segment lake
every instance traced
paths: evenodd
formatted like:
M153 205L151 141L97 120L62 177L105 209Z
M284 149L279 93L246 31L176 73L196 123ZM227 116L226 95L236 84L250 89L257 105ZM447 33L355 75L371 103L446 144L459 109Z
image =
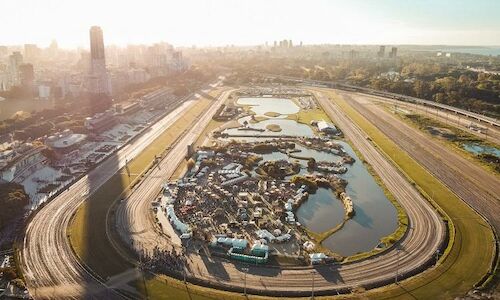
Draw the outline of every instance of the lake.
M329 249L344 256L349 256L361 252L370 251L378 245L381 238L391 234L398 228L397 210L385 195L382 189L365 167L349 144L342 141L335 141L341 144L346 152L357 160L352 166L347 165L348 172L339 176L349 181L346 190L353 201L356 214L338 231L324 241L323 245ZM297 210L297 219L302 225L315 232L320 233L335 227L343 221L344 215L343 204L330 189L319 188L316 193L311 195ZM236 103L240 104L251 105L251 109L259 116L271 111L280 113L284 115L297 113L300 109L294 102L288 99L274 98L241 98ZM300 124L293 120L286 120L282 116L264 121L248 125L255 128L265 128L267 124L279 124L284 130L273 134L277 135L314 136L314 132L308 125ZM305 157L312 157L319 161L337 161L341 158L335 154L314 150L296 143L296 148L302 151L294 154ZM290 160L296 160L279 151L268 154L264 154L262 163L266 161L283 159ZM259 134L274 135L267 131L261 133L252 131L245 134L254 136L250 138L242 137L235 140L244 140L248 142L266 139L257 137ZM307 160L297 160L302 166L300 174L307 173ZM230 129L223 132L241 134L246 132L235 129ZM240 118L240 125L244 120L248 121L250 117Z

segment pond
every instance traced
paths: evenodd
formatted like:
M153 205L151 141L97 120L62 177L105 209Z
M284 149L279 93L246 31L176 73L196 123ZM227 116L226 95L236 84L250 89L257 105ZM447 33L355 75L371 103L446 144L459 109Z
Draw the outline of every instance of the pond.
M482 145L475 143L470 143L468 144L464 144L463 147L465 150L476 155L481 154L491 154L496 156L500 158L500 149L494 147Z
M269 119L253 124L250 121L252 117L250 116L243 117L238 120L239 124L242 124L241 128L232 128L224 130L223 133L233 136L280 136L284 135L291 136L306 136L310 137L314 136L313 130L308 125L298 123L293 120L286 119L287 115L299 113L300 109L292 100L283 98L265 97L243 97L238 99L236 103L240 105L250 105L250 110L256 114L256 116L264 116ZM282 130L278 132L273 132L266 127L269 125L279 125ZM280 114L279 116L271 117L265 114L271 112ZM241 130L245 121L248 124L246 130Z
M293 114L298 113L300 109L292 100L284 98L264 97L266 98L252 97L243 97L238 99L236 103L240 105L249 105L252 111L256 113L256 115L264 115L268 112L274 112L279 113L283 115Z
M280 117L276 117L274 118L269 118L269 120L265 120L254 124L248 124L247 128L260 130L264 131L248 130L243 130L236 128L231 128L225 130L222 132L230 135L247 136L280 136L284 135L291 136L305 136L310 137L314 136L313 130L307 125L298 123L293 120L284 119ZM267 125L275 124L280 126L281 130L280 132L274 132L267 129ZM238 122L243 125L245 121L249 122L252 117L248 116L239 119Z
M385 195L382 189L365 167L348 143L341 141L335 141L342 145L344 150L356 160L354 164L348 167L348 171L340 176L348 181L346 190L353 201L356 214L338 231L324 241L323 245L334 252L347 256L371 250L379 244L380 239L394 232L397 228L398 222L396 209ZM319 188L316 193L311 195L297 210L297 219L302 225L315 232L320 233L335 227L343 221L344 215L344 209L342 203L330 189ZM314 136L313 130L307 125L298 123L293 120L283 119L281 116L254 124L249 124L252 128L265 129L268 124L279 124L283 130L279 132L270 132L242 131L235 128L224 131L226 133L238 135L238 138L227 138L250 142L267 139L258 135L273 136L287 135L294 136ZM278 98L240 98L237 103L252 105L252 109L256 114L261 115L271 111L283 114L290 114L297 113L300 109L292 100ZM337 161L341 158L336 154L313 150L297 143L296 148L302 151L295 155L306 157L312 157L319 161ZM263 155L263 161L284 159L295 160L286 154L279 152L272 153ZM307 166L307 160L297 160L302 166L300 174L308 173ZM251 117L245 117L239 120L241 125Z
M380 239L394 232L397 228L397 210L387 198L381 188L357 156L349 144L342 141L335 141L342 145L344 150L357 161L351 166L347 166L348 172L339 176L349 181L346 190L353 201L356 213L353 218L346 223L343 228L325 240L322 244L327 248L342 255L347 256L371 250L378 245ZM341 202L330 189L321 188L297 209L297 218L300 223L316 233L320 233L335 227L343 221L344 209ZM306 157L312 157L318 161L337 161L341 158L334 154L314 150L296 143L296 149L302 150L294 155ZM291 160L296 160L281 152L275 152L263 155L263 161L286 159ZM302 166L300 174L307 174L307 160L297 160Z

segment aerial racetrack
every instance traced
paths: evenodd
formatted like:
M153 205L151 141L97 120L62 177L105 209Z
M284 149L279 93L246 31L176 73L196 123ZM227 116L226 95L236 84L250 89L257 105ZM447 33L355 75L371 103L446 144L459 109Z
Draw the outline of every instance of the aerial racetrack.
M471 249L469 232L465 231L463 226L485 227L477 236L486 240L476 242L485 244L483 253L477 253L475 259L483 259L481 267L489 267L494 256L494 238L485 221L462 203L458 198L451 199L458 208L454 211L448 206L443 207L444 200L451 192L430 175L427 179L433 182L437 197L429 197L425 186L421 186L409 169L419 168L417 162L410 160L403 165L404 153L394 157L382 143L384 137L347 107L343 100L333 101L330 90L310 89L320 107L333 122L341 129L345 136L379 177L382 183L393 196L406 213L408 221L404 234L388 247L371 255L357 259L311 266L281 267L243 264L224 258L206 255L204 251L183 246L178 236L167 234L160 228L151 211L151 202L157 198L165 181L175 173L178 166L183 164L188 146L196 143L208 127L219 106L226 102L233 90L225 91L201 114L193 120L193 125L180 132L175 142L153 168L149 169L122 201L114 201L107 217L105 232L115 253L130 266L139 265L137 254L154 252L156 248L174 250L184 256L182 267L167 274L197 284L240 293L244 292L268 296L289 296L332 295L372 289L376 296L379 286L393 296L405 295L401 288L408 285L420 294L430 280L441 278L453 287L459 287L459 292L467 292L461 284L455 284L453 280L463 282L464 278L455 278L451 274L454 267L472 266L465 257ZM125 162L118 163L113 169L105 163L87 175L97 177L78 182L67 191L55 198L34 216L27 230L21 255L21 265L30 290L41 298L94 296L99 298L118 297L141 297L136 294L128 292L114 280L93 267L92 263L74 251L66 231L74 214L83 201L80 196L88 183L107 179L123 167ZM481 279L488 270L482 274L474 274L465 278L474 284ZM158 129L158 135L176 120L171 120L163 127ZM151 143L156 137L152 133L142 145ZM127 158L138 155L141 150L135 150L136 154L126 153ZM457 213L470 218L457 219ZM463 248L465 253L457 253L457 247ZM91 190L91 194L101 187L96 185Z

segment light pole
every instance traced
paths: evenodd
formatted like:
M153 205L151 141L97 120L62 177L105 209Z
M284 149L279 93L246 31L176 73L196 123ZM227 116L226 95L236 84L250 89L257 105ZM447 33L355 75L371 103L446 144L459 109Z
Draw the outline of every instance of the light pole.
M243 267L242 270L244 273L244 293L245 297L247 296L246 287L246 281L247 273L249 270L249 268L247 267Z
M183 279L185 286L186 284L186 264L184 258L185 260L184 248L183 246L183 257L181 258L183 267Z
M399 255L400 249L398 246L396 249L397 261L396 272L395 283L398 284L399 268Z
M314 274L315 276L314 269L311 273L312 277L312 286L311 295L311 299L314 299L314 293L315 283L315 279Z

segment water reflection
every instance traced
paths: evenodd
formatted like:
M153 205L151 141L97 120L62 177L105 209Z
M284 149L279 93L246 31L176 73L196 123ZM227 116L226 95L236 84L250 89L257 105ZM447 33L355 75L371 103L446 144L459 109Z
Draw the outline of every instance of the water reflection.
M258 115L264 115L268 112L274 112L286 115L298 113L300 109L292 100L283 98L266 97L262 98L254 97L243 97L238 99L237 104L244 105L250 105L252 110Z
M491 154L496 156L500 158L500 149L494 147L486 146L474 143L469 143L471 144L464 144L463 147L465 150L476 155L481 154Z
M393 233L397 227L397 211L352 149L349 144L342 141L337 141L349 155L356 159L355 163L348 167L348 172L339 176L349 181L346 190L353 201L356 213L353 218L346 223L343 228L325 240L322 244L329 249L342 255L347 256L370 250L377 246L381 238ZM297 219L302 225L315 232L320 233L330 229L341 223L344 217L343 205L329 189L319 188L297 211ZM269 139L267 138L258 138L259 135L270 136L288 135L293 136L315 136L310 126L279 117L270 119L254 124L249 124L250 128L265 129L268 124L278 124L282 127L282 132L271 132L267 130L262 132L252 131L243 131L233 128L223 132L236 135L247 135L252 137L227 138L248 142ZM269 98L240 98L237 103L251 105L256 114L261 115L271 111L283 114L297 113L299 109L293 101L287 99ZM304 157L312 157L318 161L340 161L340 155L313 150L299 144L295 147L301 151L297 155ZM263 155L263 161L284 159L296 160L283 153L276 152ZM308 173L306 160L298 160L302 167L300 174ZM244 117L239 120L240 124L246 121L249 123L251 117Z
M314 136L313 130L308 126L304 124L300 124L293 120L284 119L280 118L272 118L254 124L250 124L251 117L247 116L239 119L238 122L243 125L245 121L249 123L247 128L251 128L265 131L241 130L237 128L231 128L225 130L222 132L230 135L234 135L257 136L280 136L284 135L291 136L305 136L310 137ZM274 132L266 129L267 125L275 124L281 127L281 132Z

